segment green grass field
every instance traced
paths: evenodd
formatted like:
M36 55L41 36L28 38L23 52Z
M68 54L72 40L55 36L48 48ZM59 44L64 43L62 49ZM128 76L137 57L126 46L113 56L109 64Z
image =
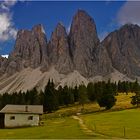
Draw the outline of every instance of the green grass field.
M70 138L77 139L81 139L83 138L88 139L109 138L114 138L112 137L119 138L123 138L124 136L124 129L123 131L124 125L126 130L125 138L135 138L139 139L140 137L139 131L140 129L140 109L128 109L128 110L109 112L95 113L83 115L80 116L88 127L90 129L94 132L98 134L103 134L104 136L89 135L84 132L80 127L79 123L75 120L70 117L62 118L57 118L46 120L44 126L34 127L10 129L0 129L0 139L17 139L24 138L28 139L32 138L32 139L36 138L41 139L41 138L52 139L66 139ZM96 132L95 129L95 124L96 126Z
M103 133L101 134L107 135L111 137L115 137L122 138L124 137L124 126L125 128L125 138L129 138L133 139L135 138L140 139L140 109L127 109L129 110L117 111L111 112L97 113L85 115L82 115L81 117L84 121L87 126L94 131L95 131L95 127L98 133Z
M78 122L70 117L66 117L68 118L58 118L46 120L44 126L34 127L10 129L0 129L0 139L21 139L19 138L33 139L37 138L38 139L44 139L42 138L49 139L53 139L60 138L58 139L73 138L91 138L91 136L87 135L82 132L78 123Z
M44 139L42 138L49 139L66 139L70 138L77 139L87 139L92 138L90 139L107 138L123 138L124 136L124 125L125 127L126 134L125 138L140 138L140 133L139 135L140 127L140 109L130 109L119 111L113 111L114 110L118 110L127 108L131 108L132 106L130 103L132 94L124 95L126 94L118 94L120 95L115 98L117 98L117 102L115 106L111 109L111 111L99 111L102 110L97 104L98 103L90 103L85 105L85 112L91 114L80 115L80 118L84 120L85 125L91 130L92 130L93 134L89 134L85 133L81 127L78 121L73 119L70 115L77 114L75 113L80 112L81 106L77 105L74 105L66 108L62 108L59 110L53 113L45 115L43 115L44 120L44 124L43 126L35 127L21 128L9 129L0 129L0 139L18 139L22 138L27 139ZM69 116L67 117L61 117L63 116ZM96 132L95 129L95 125L96 127Z

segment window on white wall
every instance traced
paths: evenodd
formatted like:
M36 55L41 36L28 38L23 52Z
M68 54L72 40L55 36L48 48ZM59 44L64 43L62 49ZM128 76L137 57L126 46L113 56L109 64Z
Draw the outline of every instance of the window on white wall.
M10 116L10 120L15 120L15 116Z
M28 119L29 120L33 120L33 116L29 116Z

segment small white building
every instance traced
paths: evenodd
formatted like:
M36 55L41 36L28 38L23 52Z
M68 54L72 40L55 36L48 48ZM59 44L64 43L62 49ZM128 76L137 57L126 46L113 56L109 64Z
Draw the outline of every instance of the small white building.
M41 105L6 105L0 112L0 128L9 128L16 127L33 126L38 126L40 122L40 115L44 114L43 113L43 106Z

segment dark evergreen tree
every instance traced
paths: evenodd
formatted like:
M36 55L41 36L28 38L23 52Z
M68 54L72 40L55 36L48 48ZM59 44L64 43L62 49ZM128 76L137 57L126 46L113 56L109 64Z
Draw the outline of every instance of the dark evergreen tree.
M133 84L133 88L132 86L133 89L131 90L137 94L138 91L139 93L140 87L138 83L137 78L136 80Z
M69 87L68 89L68 86L64 86L63 90L63 94L62 92L64 99L63 97L64 103L67 107L69 104L73 104L74 102L74 95L71 91Z
M47 86L45 87L44 96L44 104L43 102L44 108L45 113L47 110L47 112L51 112L57 110L58 108L58 100L56 94L56 89L55 91L53 80L52 83L49 79Z
M65 105L64 104L64 99L63 90L62 86L59 86L57 92L59 104L61 106Z
M43 91L41 90L38 96L39 100L39 104L42 105L44 105L45 102L44 97L45 95Z
M74 94L73 89L69 87L68 90L69 96L70 104L74 104Z
M113 93L115 96L118 95L118 90L116 82L115 83L111 83L112 88L113 92Z
M94 84L90 82L87 86L87 90L88 98L90 101L95 101L96 99L95 89L94 88Z
M100 107L106 107L104 108L109 109L114 106L116 101L115 94L113 90L113 88L110 82L110 79L107 84L104 82L102 82L100 87L102 90L102 92L98 95L97 100L98 103Z
M132 98L131 103L132 105L136 105L138 108L140 104L140 94L137 94L137 95L130 97Z
M44 111L51 112L55 110L60 106L72 104L76 102L79 102L82 106L90 100L91 101L97 101L101 107L106 107L104 108L109 109L115 104L116 100L114 96L116 96L118 91L119 92L123 92L127 93L129 92L133 92L136 94L132 98L131 104L139 106L140 102L140 85L139 85L137 80L134 82L122 81L124 82L119 81L118 84L114 83L112 83L109 79L107 83L103 81L92 84L94 83L89 83L87 87L87 88L83 85L79 86L79 89L77 86L74 88L68 88L66 85L63 89L61 86L56 90L55 91L54 84L54 83L49 80L44 92L41 91L39 94L35 87L31 91L27 90L27 92L16 92L12 94L10 94L6 93L2 95L0 95L0 108L1 108L8 104L43 104L44 107Z
M82 109L84 109L84 104L88 102L89 100L88 99L87 90L85 86L86 85L80 85L79 88L78 93L79 91L79 104L82 105Z
M130 97L132 98L131 102L132 103L130 104L137 105L137 108L140 104L140 87L137 80L133 83L133 92L135 92L135 96Z
M111 108L115 105L116 100L114 96L110 94L103 94L102 96L97 99L97 101L100 107L105 107L107 110Z
M35 87L27 93L30 95L28 95L29 99L27 100L29 100L31 105L39 104L38 92L36 88Z
M119 93L123 91L122 90L121 81L119 79L118 84L118 91Z
M79 87L75 86L72 92L73 92L74 96L74 102L78 102L79 100L79 95L78 88Z

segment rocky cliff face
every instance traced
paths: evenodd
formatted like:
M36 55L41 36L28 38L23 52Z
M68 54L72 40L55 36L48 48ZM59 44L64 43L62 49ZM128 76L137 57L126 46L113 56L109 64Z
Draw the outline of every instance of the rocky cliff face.
M86 12L82 10L78 10L73 18L69 34L67 34L64 26L59 22L54 31L51 36L51 37L47 44L46 36L42 25L37 25L32 28L32 30L21 30L18 32L16 41L14 49L10 55L8 59L0 57L0 91L4 93L5 92L11 92L30 89L36 86L40 89L43 89L49 78L54 80L57 85L55 86L68 84L70 86L74 86L83 83L87 84L89 81L93 81L113 79L113 81L124 80L130 80L135 78L140 77L140 27L137 25L128 24L115 31L111 33L105 38L103 42L100 42L97 35L96 26L94 21Z
M107 51L105 47L101 44L100 44L98 49L97 54L98 61L96 65L98 66L98 68L96 72L98 76L99 75L104 76L113 72L114 71L114 67L113 69L112 64Z
M8 61L8 66L6 70L8 74L12 74L23 69L28 67L35 68L36 68L42 64L47 66L47 42L43 27L41 26L43 25L36 25L38 26L34 26L31 31L27 30L21 30L18 32L16 41L15 46L13 51L10 55Z
M71 51L74 64L74 68L78 71L84 76L87 77L96 76L96 75L108 72L112 71L111 70L111 64L107 55L107 53L105 49L100 46L100 43L97 35L96 26L94 21L86 12L82 10L78 10L78 11L74 17L72 23L70 31L70 35L69 35ZM107 64L108 68L106 70L106 66Z
M129 77L133 78L137 76L140 76L140 28L138 25L126 24L118 30L115 31L109 34L103 42L103 46L107 48L109 56L112 62L113 67L119 71L120 72L128 76Z
M68 39L66 31L64 26L60 23L58 23L58 24L54 32L53 31L48 47L49 45L49 56L51 64L57 69L60 73L67 74L73 70L73 64L71 60L69 49Z
M5 72L5 70L7 66L8 59L6 58L4 58L0 56L0 76L2 76Z
M47 40L42 25L37 25L32 28L32 30L20 30L17 35L15 46L13 51L10 55L8 61L7 59L6 72L10 75L29 67L34 68L40 67L43 72L47 71L50 67L54 67L59 73L64 74L68 74L76 69L82 75L86 77L92 77L98 75L102 75L110 73L112 71L112 67L107 53L106 48L101 47L97 34L96 30L96 26L94 21L86 12L82 10L78 10L73 19L69 35L67 35L65 27L59 22L57 26L51 36L49 43L47 45Z

